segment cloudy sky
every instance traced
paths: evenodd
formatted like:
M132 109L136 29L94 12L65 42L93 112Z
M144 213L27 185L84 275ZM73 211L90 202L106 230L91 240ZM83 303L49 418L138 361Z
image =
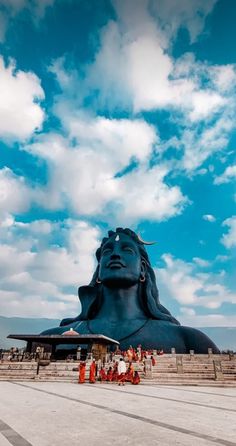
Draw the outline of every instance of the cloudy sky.
M236 4L234 0L19 0L0 0L0 285L0 314L7 316L52 317L59 318L77 315L80 309L77 296L77 287L89 282L95 267L94 252L107 229L122 226L138 230L144 239L158 241L148 251L156 272L162 302L183 324L197 326L236 326L236 186L235 132L236 112Z

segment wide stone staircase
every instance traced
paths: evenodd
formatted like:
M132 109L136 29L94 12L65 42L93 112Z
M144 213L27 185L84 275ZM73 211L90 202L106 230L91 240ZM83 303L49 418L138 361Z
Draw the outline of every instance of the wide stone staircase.
M236 387L236 356L227 354L215 355L194 355L188 354L184 355L170 354L166 354L162 356L155 356L156 363L153 367L149 358L145 364L137 362L133 363L134 369L139 371L142 383L147 384L180 385L192 385L231 386ZM53 381L74 382L78 381L78 361L68 362L63 361L51 362L43 360L19 362L2 361L0 364L0 381L7 381L13 380L17 381ZM89 375L89 363L87 363L86 372L86 379ZM106 365L107 369L113 363L109 362Z
M236 358L228 355L187 355L166 355L156 358L156 365L152 369L150 375L146 377L146 384L148 381L151 383L155 382L159 384L202 385L229 385L236 386Z

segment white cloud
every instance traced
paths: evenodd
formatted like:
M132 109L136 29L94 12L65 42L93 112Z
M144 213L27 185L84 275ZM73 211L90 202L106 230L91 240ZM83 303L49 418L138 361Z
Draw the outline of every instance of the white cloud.
M79 314L79 304L77 296L77 285L84 285L89 283L95 268L95 257L94 253L99 244L100 232L97 227L92 226L85 222L77 220L67 220L55 223L45 220L24 224L20 222L16 222L9 227L0 228L0 313L9 316L54 317L59 318ZM59 239L64 243L63 247L56 245L53 241ZM23 244L20 239L24 239Z
M228 166L223 173L223 174L215 178L214 183L215 184L219 185L220 184L227 183L235 179L236 179L236 165L231 165L233 166Z
M218 111L222 106L226 104L226 100L217 93L208 90L202 91L194 92L192 98L192 110L189 117L193 121L201 120L207 117L216 111Z
M25 181L23 177L16 176L11 170L6 167L0 170L0 217L2 221L2 225L11 225L11 218L8 214L14 213L18 213L23 212L29 208L32 197L32 193L29 187L25 183Z
M210 262L198 257L194 257L193 260L195 263L201 267L204 267L202 268L206 267L206 268L210 266Z
M227 262L230 258L230 256L224 255L217 255L216 257L216 261L219 262Z
M202 218L207 221L210 222L215 222L216 220L216 219L213 215L209 214L204 214Z
M165 262L165 268L162 268L157 271L157 280L162 289L162 293L166 294L177 301L183 306L192 306L190 307L202 306L209 309L216 309L220 307L222 303L227 302L232 303L236 303L236 295L227 288L227 286L221 281L226 278L221 274L205 273L199 272L199 263L197 266L192 263L187 263L182 260L173 258L169 253L162 256L162 257Z
M177 186L170 187L165 183L164 179L168 172L165 166L156 166L148 170L142 168L134 171L118 180L119 197L117 198L118 210L118 218L122 221L131 222L142 219L146 219L160 221L164 220L181 213L188 201L186 197L184 197L179 187Z
M25 147L27 151L47 160L49 167L50 179L46 189L39 192L37 198L39 203L48 208L55 209L65 206L71 208L77 215L91 215L102 216L103 220L120 219L132 222L141 219L149 218L153 220L162 220L180 213L187 202L179 187L175 186L170 187L164 181L169 171L167 166L160 165L149 168L149 162L158 138L152 126L141 120L114 119L83 117L78 113L68 113L64 125L73 143L57 135L51 135L39 138L38 142Z
M180 307L180 312L185 315L190 316L195 316L196 312L193 308L184 307Z
M0 135L2 138L17 139L21 140L30 137L35 130L40 129L44 118L44 113L38 101L44 98L44 93L38 77L34 74L30 72L17 71L13 62L6 66L2 58L0 56Z
M185 1L175 5L168 1L154 2L129 0L129 1L113 1L117 15L117 22L111 21L103 29L101 33L101 43L93 64L88 67L86 74L88 94L94 89L101 103L109 106L113 103L122 107L131 108L135 113L139 111L173 107L185 114L192 121L202 120L210 117L220 110L227 101L216 88L220 89L219 84L226 85L228 77L222 72L214 72L215 84L207 87L202 86L202 71L207 72L206 65L202 64L204 70L200 69L193 56L189 55L176 61L166 50L171 46L171 40L176 34L180 27L186 26L194 40L203 27L205 17L210 13L216 0L207 3L200 0L193 3ZM171 23L167 18L171 15ZM59 68L59 79L61 72Z
M236 83L236 69L235 65L224 65L222 66L215 66L211 69L212 73L212 80L218 89L223 92L234 90Z
M193 43L203 31L206 17L211 13L217 0L197 0L193 1L183 0L174 3L172 0L160 0L157 2L153 2L152 5L154 12L160 23L161 28L164 28L165 34L171 38L175 36L179 28L182 27L186 28L189 32L191 43Z
M77 128L81 139L83 130L91 132L90 144L101 124L102 118L97 119L96 125L80 124L83 120L88 121L82 116L81 109L88 95L94 109L100 110L104 107L112 111L119 109L134 113L134 117L142 110L172 109L173 120L180 126L176 138L170 138L170 146L176 148L181 157L178 156L177 169L188 171L189 175L204 172L199 169L209 157L220 151L226 150L231 132L235 124L234 88L235 65L219 66L197 61L192 53L188 53L177 59L173 58L169 49L179 27L187 27L193 40L203 28L205 18L213 8L215 1L207 2L200 0L193 3L184 1L173 6L172 2L159 2L150 6L149 0L135 2L131 1L114 1L117 18L116 22L111 20L101 31L101 41L92 63L83 68L83 77L65 57L54 61L50 69L56 76L63 92L57 96L54 112L70 132L77 134ZM166 18L171 8L173 20L170 25L166 25ZM159 148L168 150L168 141L162 141ZM72 112L73 108L81 112ZM93 98L92 91L96 93ZM119 129L124 125L124 120ZM86 143L89 139L88 133Z
M64 124L68 128L70 137L75 137L80 145L95 149L100 149L99 152L104 148L107 156L114 158L119 166L123 167L127 165L133 157L139 161L145 161L151 154L153 144L157 142L158 139L154 128L143 120L113 119L107 119L103 117L99 117L89 120L83 120L76 116L67 115L63 120Z
M189 314L181 312L183 313L178 316L178 319L182 325L190 326L195 327L235 327L236 325L236 315L227 315L215 313L213 313L205 315Z
M191 126L184 130L176 147L183 149L183 156L179 163L181 168L191 172L198 168L210 157L220 151L223 152L226 148L229 141L230 133L234 126L233 115L228 110L214 123L208 124L202 127L200 126Z
M226 248L231 248L235 246L236 246L236 216L232 216L232 217L227 219L223 222L223 226L228 226L228 233L223 235L222 239L221 237L221 242L223 243Z
M100 99L105 105L109 102L133 107L134 112L163 108L176 107L181 111L188 114L188 119L194 121L204 119L218 111L227 101L216 91L208 89L201 89L199 80L194 75L190 76L189 72L184 75L178 68L179 61L174 61L165 51L161 35L161 31L150 16L146 14L146 26L130 22L126 23L124 16L122 16L123 22L119 23L110 22L103 32L101 48L97 54L94 63L88 69L87 76L89 88L99 89ZM193 58L189 64L194 71L195 62Z

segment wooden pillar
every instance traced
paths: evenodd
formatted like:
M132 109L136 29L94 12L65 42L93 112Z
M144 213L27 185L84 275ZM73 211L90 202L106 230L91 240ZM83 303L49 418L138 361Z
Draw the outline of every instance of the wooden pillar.
M26 351L27 353L31 353L32 351L32 341L27 341Z
M52 344L51 355L51 360L54 361L56 360L55 356L56 348L56 344Z

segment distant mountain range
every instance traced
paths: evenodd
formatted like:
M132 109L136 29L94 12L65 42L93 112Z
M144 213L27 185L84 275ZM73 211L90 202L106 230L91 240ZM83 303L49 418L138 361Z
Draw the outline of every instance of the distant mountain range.
M6 317L0 316L0 348L7 349L13 346L21 347L25 346L25 342L7 339L8 334L37 334L45 330L59 325L60 320L56 319L36 318L32 318ZM236 351L236 327L203 327L198 328L211 338L219 348L221 350L227 350L227 349Z
M45 330L59 325L60 321L61 320L55 319L37 318L33 318L7 317L0 316L0 348L7 349L13 346L20 348L26 345L24 341L19 341L11 339L7 339L8 334L38 334Z

